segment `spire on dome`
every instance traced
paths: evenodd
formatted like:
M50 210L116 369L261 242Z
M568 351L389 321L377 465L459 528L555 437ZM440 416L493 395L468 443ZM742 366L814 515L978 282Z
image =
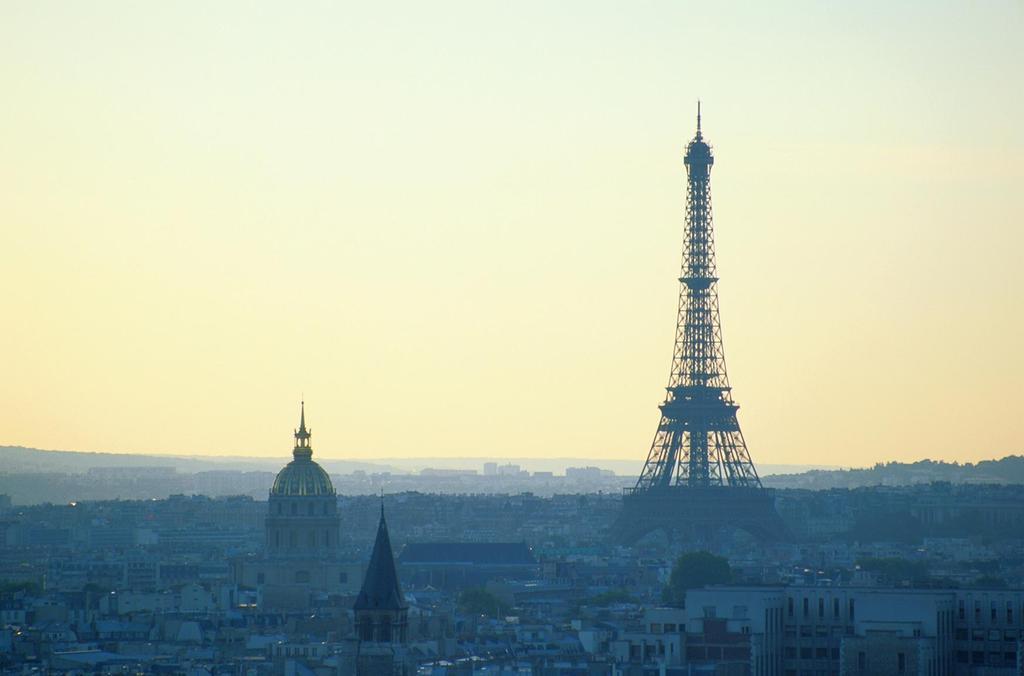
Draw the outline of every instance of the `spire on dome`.
M701 122L701 104L699 99L697 102L697 130L696 135L697 139L702 139Z
M293 456L297 459L301 457L308 459L311 458L312 450L310 445L311 431L306 428L304 413L304 400L300 404L301 408L299 429L295 431L294 435L296 442L293 452Z

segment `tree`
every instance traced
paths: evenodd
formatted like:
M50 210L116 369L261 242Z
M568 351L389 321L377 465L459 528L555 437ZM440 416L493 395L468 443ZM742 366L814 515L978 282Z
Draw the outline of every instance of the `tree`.
M614 604L627 603L635 603L635 600L626 589L615 589L601 593L589 598L586 602L589 605L600 607L607 607Z
M673 605L682 605L685 601L685 595L687 590L715 584L723 584L729 582L732 578L732 571L726 558L718 556L706 551L685 553L677 560L671 573L669 583L664 589L662 595L663 602Z
M928 565L923 562L897 558L870 558L858 559L855 563L860 569L875 574L880 581L898 586L920 587L926 586L930 580Z
M510 607L495 595L482 588L471 588L462 592L458 598L458 607L463 612L474 615L486 615L498 617L508 614Z
M0 597L5 597L12 596L20 592L24 592L28 595L39 595L42 591L42 586L36 581L10 581L4 580L0 582Z

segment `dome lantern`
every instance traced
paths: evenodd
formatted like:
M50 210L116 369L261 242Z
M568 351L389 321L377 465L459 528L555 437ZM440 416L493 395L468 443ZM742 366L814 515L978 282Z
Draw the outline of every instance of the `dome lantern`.
M294 433L295 443L293 451L293 459L278 474L270 492L270 496L299 497L322 496L335 496L335 490L328 474L320 465L312 460L312 449L310 443L311 431L306 428L304 412L304 402L301 403L300 426Z

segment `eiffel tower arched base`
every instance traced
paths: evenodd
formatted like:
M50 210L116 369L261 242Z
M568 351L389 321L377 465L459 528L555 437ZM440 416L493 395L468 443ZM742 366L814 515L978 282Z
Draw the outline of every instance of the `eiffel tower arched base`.
M647 534L658 529L664 529L668 534L709 535L728 527L738 528L748 533L761 542L785 542L793 539L790 531L776 510L774 490L761 488L676 486L642 491L629 491L624 495L622 509L611 530L611 539L620 544L632 544Z

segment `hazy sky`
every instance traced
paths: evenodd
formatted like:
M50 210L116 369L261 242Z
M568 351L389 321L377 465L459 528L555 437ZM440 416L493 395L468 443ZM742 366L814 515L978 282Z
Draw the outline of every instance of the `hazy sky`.
M303 394L319 455L358 458L435 455L634 457L639 471L653 435L670 365L685 194L683 147L693 133L695 99L704 101L704 129L717 154L712 179L726 357L754 463L867 464L886 459L977 459L1024 451L1024 3L1014 2L471 2L460 3L58 2L1 0L0 28L0 443L62 449L288 456Z

